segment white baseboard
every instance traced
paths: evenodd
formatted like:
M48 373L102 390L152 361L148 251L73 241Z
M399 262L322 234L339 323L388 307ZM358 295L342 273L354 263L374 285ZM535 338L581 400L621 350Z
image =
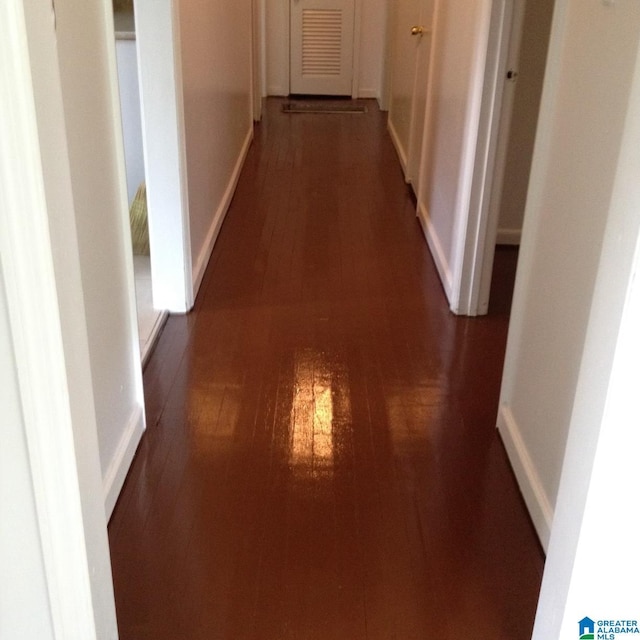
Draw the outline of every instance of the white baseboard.
M531 518L545 552L548 546L553 518L553 510L535 466L529 454L518 425L509 406L502 404L499 411L497 426L502 438L510 461Z
M117 448L103 479L103 489L106 518L110 518L123 485L132 461L145 429L145 421L142 406L137 406L133 413L126 428L123 433Z
M271 85L267 87L267 97L285 97L289 95L289 87L285 87L280 85Z
M196 299L208 263L221 227L231 202L250 146L253 138L253 122L243 142L241 150L221 201L213 217L208 233L193 270L192 280L193 282L193 299Z
M167 311L161 311L156 319L156 320L147 340L141 350L141 360L142 368L144 369L149 359L158 340L162 330L168 318L169 314Z
M387 124L388 130L393 144L396 150L402 169L406 181L407 165L407 158L402 149L402 145L400 143L398 135L390 119L388 119Z
M440 278L445 294L450 305L452 304L453 286L453 281L451 269L437 233L431 221L425 206L421 203L418 203L417 215Z
M374 89L359 88L358 91L358 97L364 99L376 99L378 98L377 91Z
M497 232L496 244L505 245L513 245L515 246L520 245L521 239L521 229L517 229L499 228Z

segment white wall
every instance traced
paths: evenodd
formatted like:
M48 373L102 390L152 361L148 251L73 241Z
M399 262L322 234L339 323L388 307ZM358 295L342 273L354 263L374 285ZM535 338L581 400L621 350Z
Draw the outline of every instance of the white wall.
M358 83L358 97L381 99L386 39L387 0L360 0L361 8L361 20ZM266 85L267 95L289 95L289 8L290 0L264 0L266 20L266 70L267 80Z
M144 428L141 368L136 321L131 246L118 98L112 6L108 0L79 4L71 0L57 0L56 5L56 29L70 165L89 347L106 509L110 514Z
M545 68L554 0L528 0L525 5L519 60L515 68L519 74L516 81L513 100L513 109L506 154L505 171L501 195L497 242L505 244L518 244L520 240L534 144Z
M253 133L251 70L252 7L250 0L241 0L231 3L202 0L184 0L180 5L180 38L181 42L185 137L188 181L190 230L194 291L198 289L219 230L231 200Z
M289 0L265 0L265 26L266 90L268 96L285 96L289 94Z
M606 229L580 369L565 458L534 633L535 640L576 637L576 622L586 615L595 619L638 619L640 556L637 535L640 524L640 514L634 506L640 479L637 456L640 446L638 388L640 376L640 183L640 148L637 143L640 133L640 56L636 56L632 90L608 213ZM637 11L624 2L619 9L629 20L637 21ZM621 520L613 514L624 514Z
M361 0L361 11L362 19L360 33L360 58L358 80L358 97L382 99L382 87L386 50L387 4L386 0Z
M456 311L463 249L460 239L464 234L469 207L480 112L491 11L491 0L450 0L438 2L435 26L432 75L422 160L420 186L418 197L418 214L452 309Z
M5 288L0 293L0 334L3 419L8 421L3 431L2 489L9 489L2 499L2 552L9 551L8 563L2 560L0 635L13 638L60 637L114 640L117 636L94 402L76 223L57 46L59 39L51 7L41 3L8 0L0 5L0 17L6 37L0 40L0 62L3 99L0 104L0 280ZM42 592L43 580L49 595L48 602ZM7 332L7 310L11 327Z
M11 334L9 330L3 278L0 273L0 393L2 445L0 449L0 561L0 633L7 638L40 638L47 640L54 638L44 563L41 546L32 481L20 404Z
M627 110L631 79L640 39L640 6L633 0L620 0L611 6L595 0L589 3L567 0L559 3L556 9L538 134L527 203L500 402L499 427L524 496L543 545L547 546L555 505L593 295Z

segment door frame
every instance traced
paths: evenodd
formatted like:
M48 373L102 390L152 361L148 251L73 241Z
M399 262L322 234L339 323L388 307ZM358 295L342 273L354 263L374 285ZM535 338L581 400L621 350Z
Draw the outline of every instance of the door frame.
M512 71L516 73L515 77L508 79L503 75L503 87L496 146L496 153L487 216L487 230L478 290L478 315L486 314L488 310L492 275L502 202L503 189L506 171L507 156L514 110L514 104L527 0L514 0L511 28L507 56L507 64L502 74Z
M362 10L362 0L354 0L354 21L353 44L352 80L352 99L357 99L359 96L359 82L360 60L361 36Z
M252 0L252 41L251 45L252 59L252 79L251 83L252 91L253 118L254 122L259 122L262 118L262 100L266 95L266 72L265 29L266 25L265 20L265 0Z
M509 65L517 61L522 33L524 14L524 0L493 0L479 126L472 181L470 203L466 224L461 229L457 239L460 244L461 263L459 267L459 277L454 280L458 282L456 313L460 315L474 316L487 314L500 207L499 203L506 163L506 151L513 108L513 90L508 87L506 76Z
M0 170L0 276L5 280L11 343L15 357L15 375L23 414L22 425L26 440L35 506L36 529L41 541L44 580L50 603L50 628L55 637L116 637L117 628L94 405L75 221L54 22L51 5L8 0L0 5L0 17L6 37L0 39L0 61L3 89L9 99L0 101L0 123L7 123L10 133L0 136L0 168L12 167L11 173ZM63 244L53 250L52 232ZM40 106L36 111L36 92Z
M191 251L184 119L183 109L180 31L178 4L172 0L135 0L135 18L145 176L147 187L150 253L154 307L178 313L188 312L194 305L194 284Z

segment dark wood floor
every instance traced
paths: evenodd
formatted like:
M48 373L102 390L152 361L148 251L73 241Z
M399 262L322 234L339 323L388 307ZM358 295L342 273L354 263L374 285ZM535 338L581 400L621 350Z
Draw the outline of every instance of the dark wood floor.
M494 427L506 334L515 251L499 249L491 314L478 320L450 315L381 115L372 102L366 115L283 115L278 100L270 100L215 249L193 314L170 318L144 374L148 428L109 526L121 640L411 640L468 638L518 640L530 637L544 560Z

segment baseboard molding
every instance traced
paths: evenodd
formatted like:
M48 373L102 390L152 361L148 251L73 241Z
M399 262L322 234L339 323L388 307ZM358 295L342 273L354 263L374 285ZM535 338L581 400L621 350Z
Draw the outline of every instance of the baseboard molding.
M289 94L289 88L278 85L267 86L267 97L287 97Z
M516 420L508 405L502 404L499 411L497 425L522 494L541 543L546 553L548 546L553 518L553 510L536 469L527 449Z
M103 489L106 518L110 518L123 485L132 461L145 429L143 408L139 405L133 412L103 479Z
M406 181L407 169L407 158L402 149L399 139L398 135L390 119L387 119L387 127L393 144L396 150L402 169Z
M367 89L359 88L358 91L358 98L367 99L377 99L378 97L378 92L374 89Z
M192 274L193 288L193 299L195 300L202 282L203 277L221 227L231 202L250 146L253 138L253 123L246 136L229 181L226 188L221 201L214 215L203 246L200 252Z
M445 294L450 305L452 304L453 288L453 279L451 269L437 233L431 221L425 206L421 203L418 203L417 215L433 259L437 269Z
M142 368L144 369L153 351L169 315L168 311L162 311L156 320L148 339L141 352L141 360Z
M497 232L496 244L505 245L512 245L516 246L521 244L521 229L517 229L499 228Z

